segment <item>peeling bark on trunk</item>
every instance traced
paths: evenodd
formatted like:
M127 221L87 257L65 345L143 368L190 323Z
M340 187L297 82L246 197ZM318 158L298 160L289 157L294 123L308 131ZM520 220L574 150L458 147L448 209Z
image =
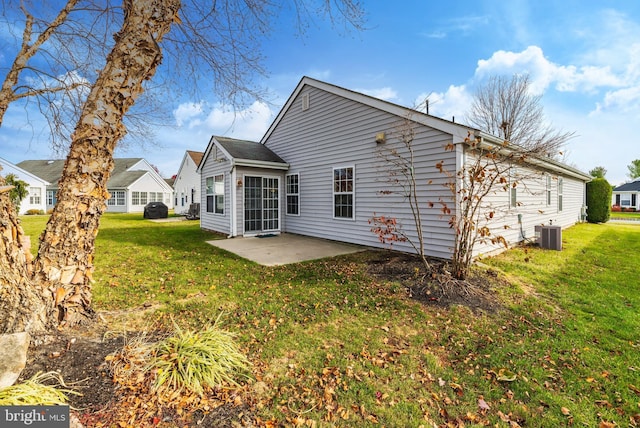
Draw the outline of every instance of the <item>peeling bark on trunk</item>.
M35 286L31 279L31 264L32 258L29 247L9 194L10 186L4 187L4 179L0 178L0 208L0 333L12 333L30 330L44 330L50 327L45 294L44 290L40 287Z
M116 145L126 132L121 120L143 90L142 83L153 76L162 58L161 50L158 44L174 22L178 22L179 0L124 0L124 20L122 28L115 36L116 43L88 97L73 135L69 154L65 163L57 197L58 201L42 235L39 251L33 265L33 286L46 292L45 314L53 324L72 326L92 318L91 293L94 249L100 218L106 208L107 182L113 167L113 153ZM29 288L28 273L11 264L11 275L6 281L20 281L18 287Z

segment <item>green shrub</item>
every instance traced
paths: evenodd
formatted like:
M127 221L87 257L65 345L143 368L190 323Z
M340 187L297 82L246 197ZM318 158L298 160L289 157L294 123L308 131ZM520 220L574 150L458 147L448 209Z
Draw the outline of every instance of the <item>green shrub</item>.
M58 373L54 372L48 372L46 373L38 373L31 378L22 382L4 388L0 388L0 405L5 406L28 405L63 405L68 403L68 394L82 395L70 389L59 389L49 383L56 383L64 387L66 386Z
M157 343L150 369L158 373L153 386L157 390L167 389L173 391L185 390L199 394L203 393L205 387L214 387L226 384L237 384L235 377L248 371L249 362L245 355L241 353L234 341L235 334L216 328L217 323L200 331L185 331L175 325L175 334Z
M587 220L591 223L601 223L609 221L611 211L612 189L610 184L603 178L597 178L587 183L586 189L587 211Z
M26 215L43 215L44 213L44 211L40 209L30 209L26 211Z

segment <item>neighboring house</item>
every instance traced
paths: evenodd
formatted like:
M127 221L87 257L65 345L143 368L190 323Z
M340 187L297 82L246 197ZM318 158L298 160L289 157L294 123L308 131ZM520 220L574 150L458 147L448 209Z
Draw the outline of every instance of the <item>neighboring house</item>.
M173 184L174 192L174 198L175 212L178 214L187 214L190 204L195 203L199 203L201 199L201 183L200 175L197 170L204 153L203 152L191 151L187 150L184 156Z
M144 212L144 206L150 202L164 202L169 209L173 208L172 199L173 189L144 158L115 158L114 167L107 185L107 189L111 196L107 201L107 212ZM46 206L49 210L55 206L58 183L61 177L65 160L26 160L17 165L22 168L52 184L48 185L46 191Z
M401 195L389 193L388 165L383 163L379 155L380 148L396 139L398 127L410 120L413 132L414 164L422 207L426 255L450 259L456 235L449 225L450 215L443 215L439 201L452 199L453 195L444 185L452 180L437 168L437 164L454 173L474 156L464 140L472 131L484 144L503 145L501 140L477 130L304 76L259 143L212 136L199 168L202 186L201 227L224 233L231 237L286 232L377 247L385 247L371 230L370 221L376 214L396 218L400 228L416 242L415 225L409 204ZM511 244L534 237L535 225L550 224L567 227L583 219L585 207L585 183L591 179L587 174L553 160L532 159L528 164L513 167L513 175L519 177L518 187L502 186L486 199L503 212L491 226ZM476 254L499 250L499 246L476 245ZM395 242L393 249L411 252L416 251L406 242ZM448 206L455 213L454 202Z
M640 178L639 178L631 182L623 184L613 189L612 194L612 204L620 207L623 209L635 209L636 211L640 211Z
M24 214L30 210L36 210L45 212L47 208L46 206L45 193L46 188L50 183L44 179L40 178L2 158L0 158L0 175L5 177L9 174L13 174L18 179L28 183L28 195L21 201L20 205L19 214Z

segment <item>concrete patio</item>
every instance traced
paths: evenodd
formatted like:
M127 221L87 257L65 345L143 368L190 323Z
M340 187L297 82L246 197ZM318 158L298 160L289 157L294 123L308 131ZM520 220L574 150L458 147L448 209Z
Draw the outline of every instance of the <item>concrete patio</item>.
M284 233L277 235L267 235L263 237L238 237L227 239L207 241L209 244L233 253L262 265L269 266L281 265L330 257L364 251L367 247L293 234Z

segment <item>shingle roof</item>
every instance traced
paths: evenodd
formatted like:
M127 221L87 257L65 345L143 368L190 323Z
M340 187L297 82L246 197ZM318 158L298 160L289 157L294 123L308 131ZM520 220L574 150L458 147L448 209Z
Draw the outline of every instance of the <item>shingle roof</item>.
M194 162L197 168L199 165L204 155L204 152L193 151L187 150L187 152L191 158Z
M46 181L55 186L60 178L65 160L26 160L17 164L17 166Z
M261 143L243 140L239 140L225 137L214 136L215 140L234 158L238 160L246 160L266 162L272 162L286 164L286 162L272 151Z
M114 160L114 167L107 185L110 188L126 188L149 171L143 170L126 171L141 160L143 158L118 158ZM40 178L52 183L52 187L56 187L62 173L65 160L27 160L16 164L21 168Z
M621 191L640 191L640 179L639 179L632 182L626 183L617 187L612 190L618 192Z

